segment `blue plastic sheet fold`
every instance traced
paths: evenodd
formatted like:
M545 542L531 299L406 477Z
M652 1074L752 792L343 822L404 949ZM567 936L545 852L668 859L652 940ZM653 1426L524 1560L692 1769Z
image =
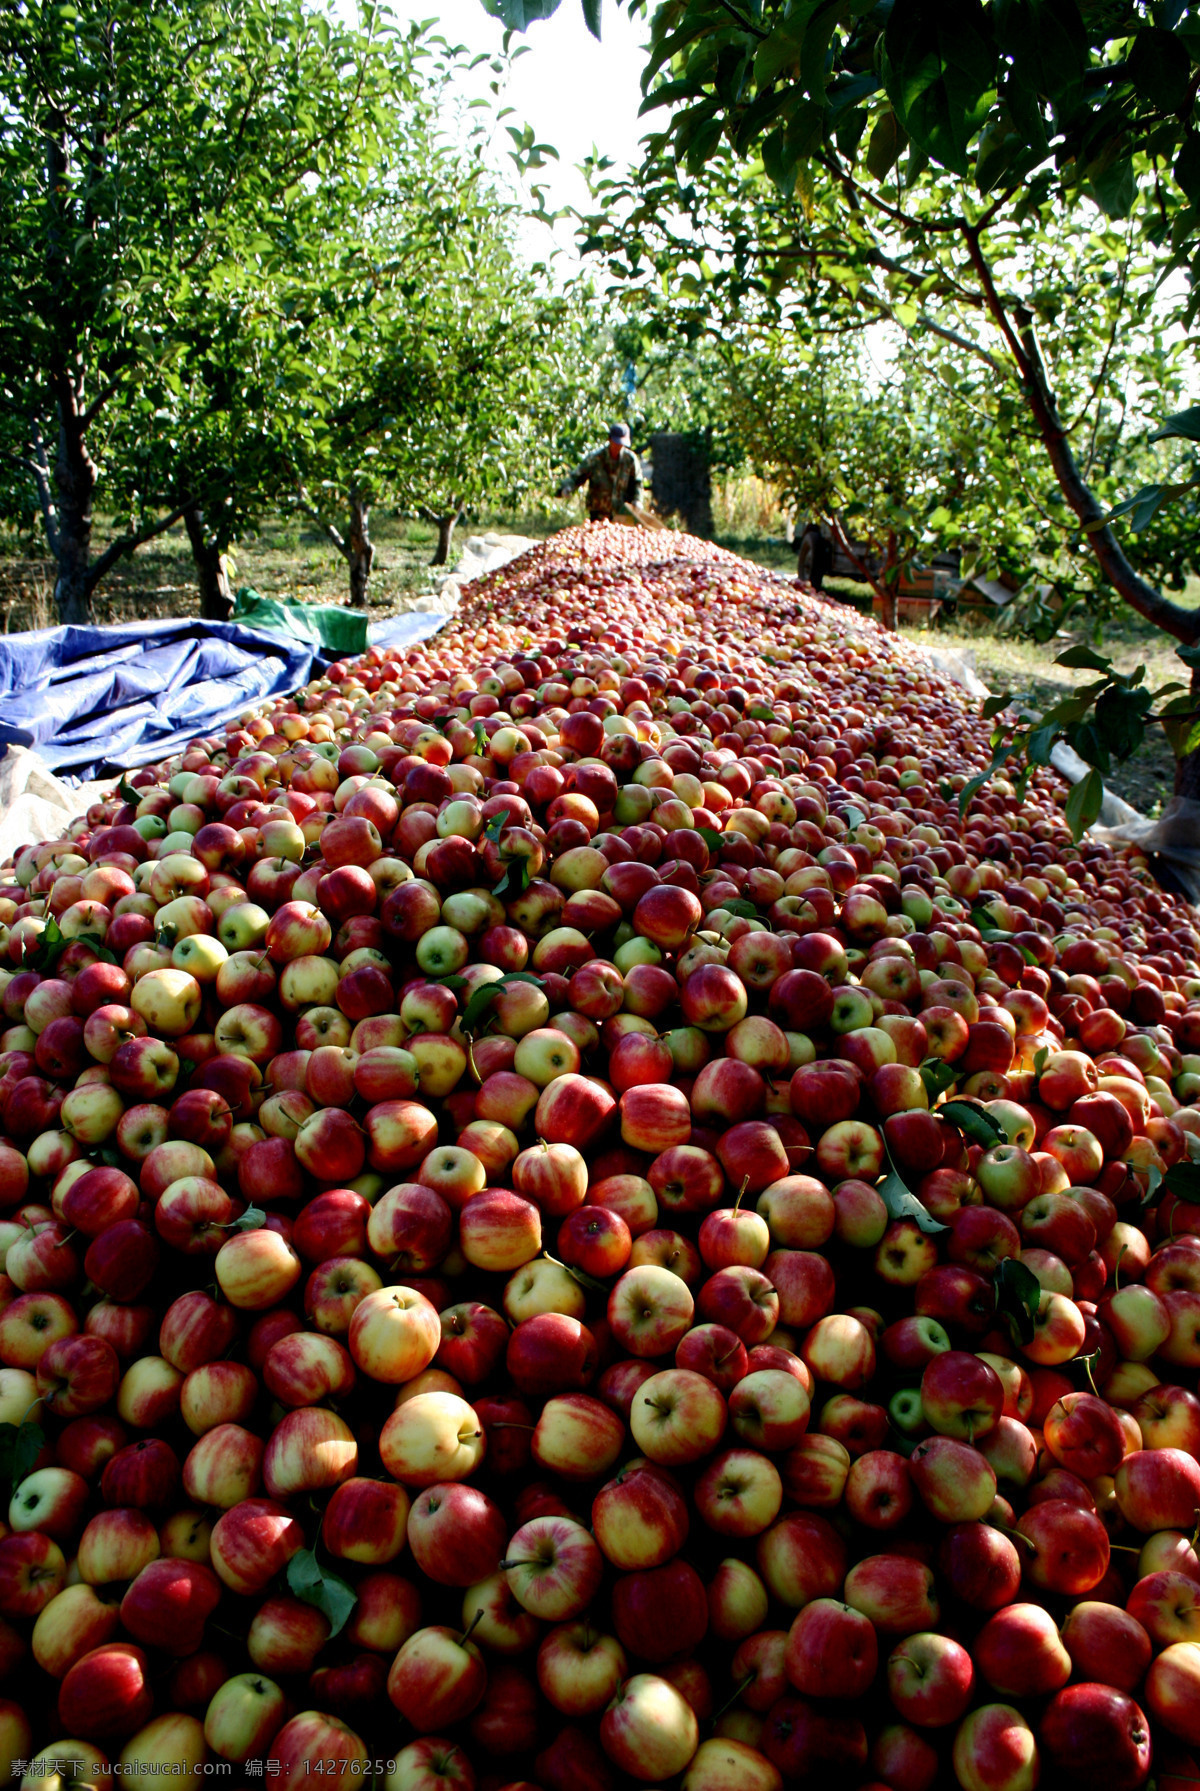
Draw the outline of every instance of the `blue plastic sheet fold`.
M169 755L196 734L209 732L255 703L295 690L324 666L310 643L232 624L181 619L103 627L61 627L0 637L0 743L30 746L52 770L87 779Z
M329 662L311 641L242 624L178 619L100 627L64 627L0 636L0 747L13 744L31 748L57 774L86 780L171 755L195 735L209 733L254 704L294 691L325 670ZM436 633L448 618L433 612L412 612L371 625L370 642L398 652Z

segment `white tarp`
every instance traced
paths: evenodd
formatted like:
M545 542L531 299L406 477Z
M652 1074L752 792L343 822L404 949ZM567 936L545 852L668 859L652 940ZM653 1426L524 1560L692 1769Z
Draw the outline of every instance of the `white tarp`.
M6 862L21 845L58 838L73 819L85 814L89 805L112 792L116 779L71 786L58 779L32 750L10 744L0 762L0 862Z

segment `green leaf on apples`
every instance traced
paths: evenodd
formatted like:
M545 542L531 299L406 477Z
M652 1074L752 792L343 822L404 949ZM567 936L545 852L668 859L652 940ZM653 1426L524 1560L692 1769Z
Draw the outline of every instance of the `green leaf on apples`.
M1180 1161L1171 1166L1162 1179L1167 1190L1177 1198L1189 1202L1200 1202L1200 1164Z
M1200 1136L1191 1132L1186 1132L1184 1136L1188 1158L1191 1163L1200 1163Z
M112 1146L102 1145L96 1151L89 1153L93 1159L112 1167L119 1167L122 1159L119 1151Z
M294 1555L288 1565L286 1577L290 1589L297 1598L322 1612L331 1624L331 1639L343 1629L357 1603L357 1595L349 1584L338 1575L320 1565L313 1550L305 1549Z
M848 805L842 812L842 817L849 829L855 829L864 824L866 817L865 813L855 805Z
M267 1216L265 1210L251 1204L239 1218L230 1224L229 1229L233 1231L251 1231L265 1226Z
M37 947L31 956L26 959L26 967L42 972L51 972L70 942L63 934L55 918L50 916L44 929L39 937Z
M0 1424L0 1479L12 1490L31 1472L39 1454L47 1439L39 1426L24 1420L19 1426L11 1423Z
M763 704L754 704L748 710L748 718L770 722L775 720L775 714L773 709Z
M959 1075L952 1065L945 1060L931 1056L924 1061L918 1070L931 1103L956 1084Z
M79 942L87 944L100 961L114 964L118 961L115 955L106 945L100 935L92 934L78 935Z
M981 713L981 719L991 719L1008 707L1013 699L1013 694L1010 690L990 697L982 704Z
M532 875L528 856L520 855L509 860L504 875L492 891L493 895L502 902L513 900L528 888Z
M488 737L487 731L482 722L477 720L472 729L476 754L482 757L487 755Z
M500 992L505 986L514 982L530 983L540 989L544 986L541 979L532 973L521 971L508 973L499 979L482 985L470 997L460 1019L463 1032L472 1033L487 1013Z
M466 978L458 972L443 977L429 978L429 982L457 991L466 985Z
M723 836L717 829L702 827L697 830L704 841L710 852L718 852L721 847Z
M1041 1298L1041 1285L1032 1271L1015 1259L1006 1258L998 1264L993 1276L993 1288L997 1314L1007 1318L1021 1343L1031 1342L1035 1334L1035 1321Z
M1139 1203L1142 1208L1148 1206L1154 1199L1164 1181L1163 1172L1154 1164L1150 1164L1147 1171L1147 1191ZM1193 1165L1182 1165L1176 1164L1173 1168L1185 1167L1191 1169Z
M754 902L747 898L735 897L722 902L721 909L737 917L752 919L759 919L759 911Z
M1008 1142L1003 1128L995 1118L982 1107L966 1100L953 1100L940 1107L937 1116L947 1120L961 1131L973 1142L987 1149L996 1144Z
M918 1197L909 1189L893 1165L877 1189L892 1219L898 1220L909 1219L914 1220L922 1232L933 1234L949 1229L933 1217Z
M495 815L485 828L484 837L494 844L498 846L501 834L510 820L510 816L507 810L503 810Z
M127 781L127 776L123 772L117 787L117 793L123 802L135 805L140 801L143 792L137 789Z
M1034 1059L1034 1071L1039 1078L1044 1070L1050 1054L1049 1047L1045 1046L1039 1048Z

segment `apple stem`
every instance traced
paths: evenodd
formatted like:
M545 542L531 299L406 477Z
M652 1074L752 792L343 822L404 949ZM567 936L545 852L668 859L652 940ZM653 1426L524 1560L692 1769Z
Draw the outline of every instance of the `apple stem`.
M750 1176L747 1174L743 1179L734 1203L733 1211L737 1212L748 1189Z
M1114 1294L1120 1291L1120 1269L1123 1258L1130 1246L1127 1243L1122 1245L1115 1264L1114 1265L1114 1285L1113 1290Z
M488 1426L488 1430L501 1429L514 1429L532 1432L536 1427L535 1425L523 1423L516 1421L494 1421Z
M751 1672L738 1683L729 1699L714 1713L713 1720L714 1725L738 1700L746 1688L753 1683L758 1674Z

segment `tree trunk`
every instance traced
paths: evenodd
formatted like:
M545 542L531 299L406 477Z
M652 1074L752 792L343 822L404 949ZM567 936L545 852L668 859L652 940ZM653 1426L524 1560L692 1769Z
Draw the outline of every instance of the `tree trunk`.
M55 599L59 622L66 625L88 625L95 621L92 604L91 551L93 519L92 506L97 472L84 443L82 420L78 413L77 395L68 376L58 379L59 438L54 470L54 481L57 493L57 537Z
M889 582L884 582L882 589L882 624L887 631L895 633L899 631L898 616L898 586Z
M184 512L184 519L196 569L202 619L226 622L232 614L233 606L225 554L217 542L209 539L203 513L198 506L191 506Z
M442 566L447 563L454 529L460 512L456 510L451 514L439 516L434 518L438 531L438 541L430 564L434 566Z
M366 608L369 581L375 555L375 548L369 533L370 504L360 493L352 491L349 498L350 520L345 552L349 567L350 604L358 608Z

